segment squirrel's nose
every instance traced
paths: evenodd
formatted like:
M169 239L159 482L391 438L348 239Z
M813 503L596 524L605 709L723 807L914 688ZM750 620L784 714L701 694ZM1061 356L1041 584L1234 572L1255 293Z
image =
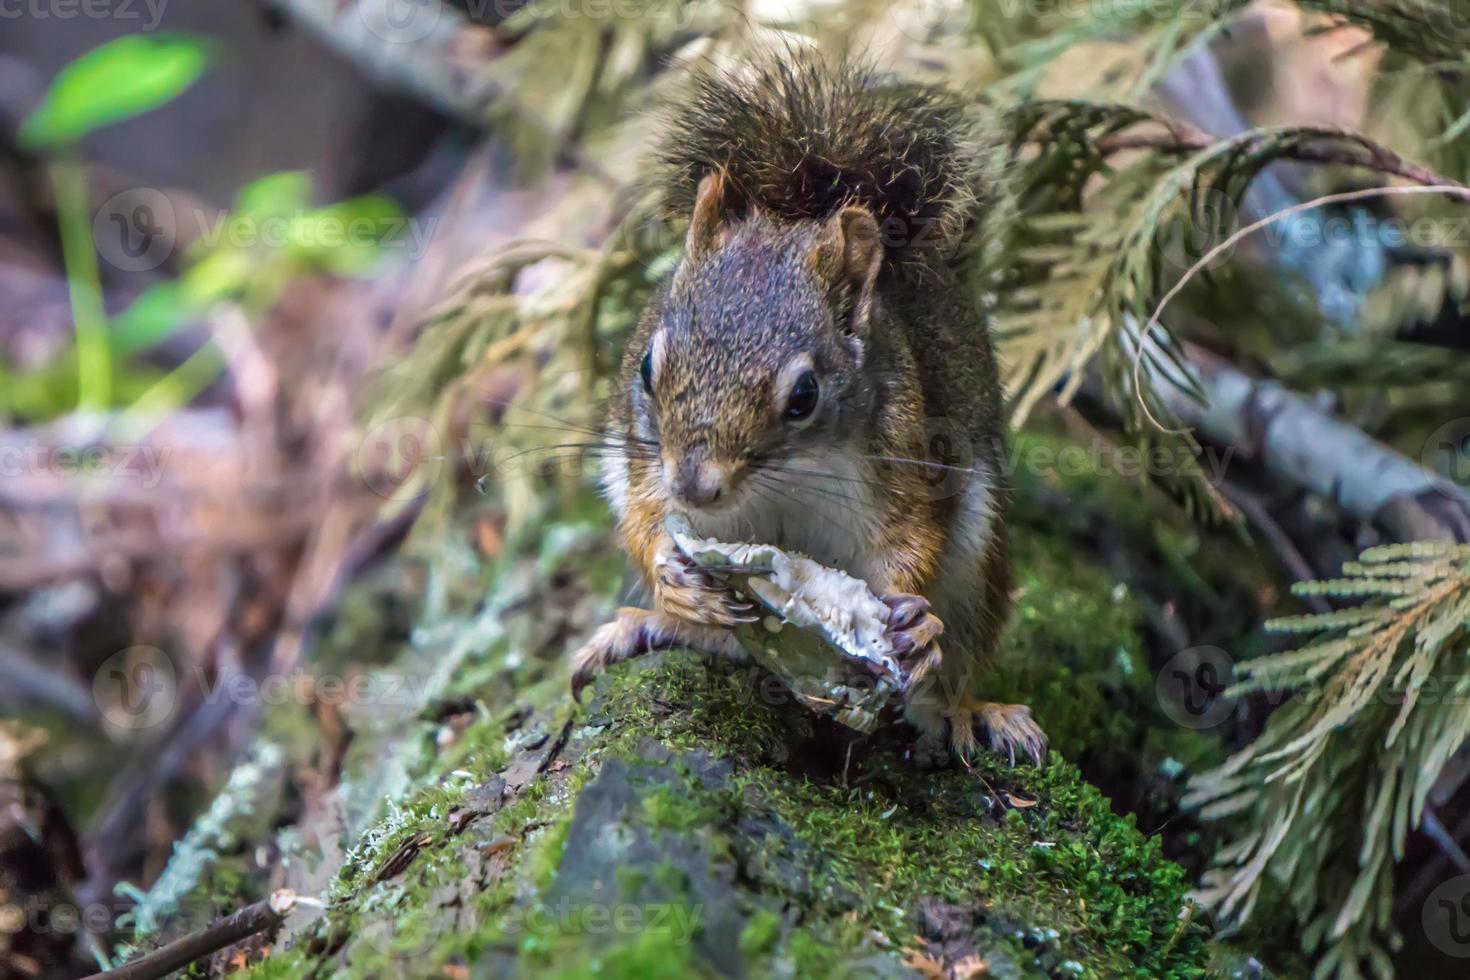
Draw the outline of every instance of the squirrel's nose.
M725 464L699 456L691 455L677 461L665 460L663 469L666 484L679 501L689 506L700 508L708 507L717 503L726 495L731 483L732 468Z

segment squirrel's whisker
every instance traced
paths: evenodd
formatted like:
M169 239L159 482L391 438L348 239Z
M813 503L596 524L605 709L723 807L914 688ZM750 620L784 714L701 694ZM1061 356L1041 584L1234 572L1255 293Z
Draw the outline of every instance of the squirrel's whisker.
M586 423L579 423L502 399L488 399L485 404L495 405L508 412L513 409L556 423L567 431L576 431L594 435L611 437L645 445L656 445L656 443L639 437L630 432L617 432L609 428L602 428ZM532 424L503 421L501 425L525 428L536 428ZM556 426L541 426L555 430Z
M771 468L784 474L805 477L812 477L828 481L864 487L874 486L876 482L872 477L846 476L822 470L797 469L781 464Z
M966 467L956 466L940 463L930 460L922 460L898 457L871 455L865 455L861 458L877 461L919 466L932 469L944 470L978 475L983 472L973 467Z
M774 486L784 489L797 490L808 490L820 494L829 499L855 505L859 505L864 502L862 498L798 479L782 479L779 470L774 468L761 473Z
M787 481L777 478L771 473L765 473L766 485L774 491L781 493L788 499L801 503L810 503L800 499L800 493L807 492L815 493L828 500L855 507L864 503L860 498L799 481Z
M815 514L831 528L841 533L845 530L821 507L810 507L810 502L802 500L795 491L795 486L789 490L784 490L779 486L766 483L763 488L766 493L766 499L775 501L778 511L781 500L793 502L810 508L810 512Z
M627 451L626 447L593 443L564 443L529 448L521 450L506 457L504 462L510 462L535 453L556 453L566 458L581 454L599 458L652 459L653 455Z

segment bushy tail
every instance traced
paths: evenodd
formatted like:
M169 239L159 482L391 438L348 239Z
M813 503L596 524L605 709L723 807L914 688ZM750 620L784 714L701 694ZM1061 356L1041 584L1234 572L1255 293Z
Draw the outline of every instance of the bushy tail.
M700 178L717 170L725 173L726 208L738 218L756 208L785 219L822 219L848 204L860 204L874 213L884 234L889 260L928 262L951 254L967 237L986 197L996 148L977 112L946 90L887 82L866 67L849 62L828 64L815 55L790 53L735 70L697 68L685 97L669 108L657 154L665 205L671 216L689 215Z

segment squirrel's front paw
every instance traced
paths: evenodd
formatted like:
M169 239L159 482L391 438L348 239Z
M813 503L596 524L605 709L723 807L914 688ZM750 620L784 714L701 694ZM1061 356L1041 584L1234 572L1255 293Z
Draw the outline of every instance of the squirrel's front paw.
M944 628L941 620L931 612L929 602L918 595L896 595L884 597L883 601L889 607L888 636L895 652L908 672L911 682L917 682L939 664L941 655L937 640Z
M758 621L755 603L743 600L732 591L681 553L673 552L660 559L653 587L653 601L661 612L689 623L730 628Z
M613 665L650 652L682 646L718 656L738 658L743 652L738 642L725 630L691 625L653 611L626 607L618 610L614 620L600 627L574 655L571 679L572 695L579 700L582 690L598 675Z

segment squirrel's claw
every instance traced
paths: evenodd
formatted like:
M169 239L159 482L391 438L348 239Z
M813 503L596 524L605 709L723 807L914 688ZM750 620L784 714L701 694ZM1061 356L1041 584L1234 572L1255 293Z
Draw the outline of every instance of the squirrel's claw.
M973 719L973 724L986 730L991 750L1008 758L1010 764L1014 766L1018 749L1038 765L1043 764L1048 750L1048 737L1032 717L1029 708L1024 705L984 702L968 704L966 711Z
M911 683L920 680L940 662L941 656L937 640L944 628L941 620L931 612L929 602L918 595L893 595L883 599L890 609L887 636L894 652L908 673Z
M589 683L609 667L657 650L686 647L719 656L737 657L742 653L738 642L726 631L682 622L662 613L631 607L618 609L614 620L598 628L574 656L570 686L574 699L579 700L582 692Z
M883 601L890 609L888 624L890 630L904 629L912 624L931 608L929 602L923 596L902 594L885 597Z
M573 698L580 702L581 693L589 683L610 666L639 655L642 651L637 648L635 630L620 610L617 618L598 628L583 646L574 654L570 685Z
M658 576L654 584L654 601L660 610L678 619L699 625L731 628L759 621L758 607L754 603L740 598L730 589L683 555L675 553L660 564Z

